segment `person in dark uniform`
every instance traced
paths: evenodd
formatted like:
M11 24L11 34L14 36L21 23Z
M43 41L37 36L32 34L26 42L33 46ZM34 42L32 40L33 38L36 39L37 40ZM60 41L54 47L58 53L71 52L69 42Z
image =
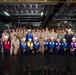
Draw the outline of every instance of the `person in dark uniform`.
M64 40L63 38L62 44L62 48L61 46L62 50L62 51L61 55L63 52L63 55L67 55L67 51L68 45L65 38Z
M29 41L29 39L32 39L33 42L33 36L30 29L29 29L27 34L26 35L26 41Z
M72 41L70 45L70 54L74 56L75 54L76 56L76 38L74 37L73 36Z
M33 50L34 46L33 48L34 45L32 41L32 39L29 39L27 43L27 54L34 54L34 48Z
M68 29L68 32L65 36L66 41L68 45L67 53L70 54L69 52L70 48L70 44L72 41L73 34L72 36L70 29Z
M52 36L51 39L49 43L49 53L54 54L55 45L54 38Z
M34 53L39 53L40 43L39 41L38 43L38 39L39 38L35 37L34 46Z
M26 42L26 38L22 38L22 40L20 42L20 53L21 55L26 54L26 49L27 47Z
M62 46L60 39L58 38L55 44L55 54L60 54L61 52L61 44Z
M9 40L8 41L9 37L7 36L5 36L3 42L3 50L4 56L10 56L10 50L11 44Z
M70 45L70 44L72 41L73 34L72 36L71 32L69 28L67 35L66 33L65 37L66 41L68 44L69 47Z
M1 56L2 44L2 34L0 30L0 56Z
M47 54L48 52L48 45L49 43L47 38L45 38L44 43L44 54Z

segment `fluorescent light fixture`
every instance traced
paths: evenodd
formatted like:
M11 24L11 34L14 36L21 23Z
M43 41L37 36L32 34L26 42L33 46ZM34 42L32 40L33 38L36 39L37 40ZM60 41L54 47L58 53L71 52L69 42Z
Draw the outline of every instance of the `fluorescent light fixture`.
M60 24L57 25L60 26Z
M43 16L43 14L45 13L41 12L41 16Z
M64 21L64 23L67 23L67 21Z
M40 22L41 24L41 21Z
M21 13L23 13L23 11L21 9Z
M36 8L38 8L38 5L36 3Z
M30 12L33 13L33 10Z
M36 10L36 13L38 13L38 10Z
M25 3L23 6L25 7Z
M28 13L28 10L25 11Z
M30 4L31 9L32 7L32 5Z
M10 16L10 14L4 11L3 11L5 15Z
M19 12L17 11L16 11L17 13Z

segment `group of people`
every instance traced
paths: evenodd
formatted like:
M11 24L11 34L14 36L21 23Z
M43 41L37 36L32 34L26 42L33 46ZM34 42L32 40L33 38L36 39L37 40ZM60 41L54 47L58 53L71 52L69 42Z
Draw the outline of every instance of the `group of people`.
M16 29L10 29L7 31L8 30L4 30L3 34L2 32L2 37L0 39L1 53L3 53L5 56L14 55L12 54L17 55L19 52L21 55L26 54L31 54L40 53L49 54L47 53L54 54L61 54L65 55L69 54L74 56L75 54L76 56L76 36L74 32L73 32L71 28L58 30L55 31L54 29L50 29L50 31L48 28L40 30L38 28L37 30L35 29L30 30L32 29L24 29L18 28Z

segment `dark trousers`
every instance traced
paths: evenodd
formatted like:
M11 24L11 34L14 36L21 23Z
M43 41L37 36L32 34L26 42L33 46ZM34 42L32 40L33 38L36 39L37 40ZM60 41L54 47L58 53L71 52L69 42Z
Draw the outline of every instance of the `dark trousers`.
M20 54L23 55L27 54L26 53L26 50L24 53L23 50L20 50Z
M10 50L6 49L2 50L4 51L4 56L10 56Z
M39 53L39 49L34 49L34 53Z
M74 51L74 56L76 56L76 48Z
M32 52L33 50L28 49L27 51L26 49L26 54L32 54Z

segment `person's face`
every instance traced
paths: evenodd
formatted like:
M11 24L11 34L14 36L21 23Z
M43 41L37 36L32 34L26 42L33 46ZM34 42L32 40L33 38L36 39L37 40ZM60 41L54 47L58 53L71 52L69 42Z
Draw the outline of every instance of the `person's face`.
M35 32L35 29L32 31Z
M68 30L68 34L71 34L70 30L69 32Z
M18 29L16 29L16 32L18 32Z
M19 29L19 31L20 33L21 29Z
M41 30L44 32L44 29Z
M64 33L64 30L61 31Z
M76 42L76 39L75 39L73 40L72 41L72 42Z
M31 33L31 31L28 31L28 33Z
M37 32L39 32L39 29L37 29Z
M9 29L9 32L11 32L11 29Z
M6 42L8 39L9 38L5 38Z
M30 44L32 41L33 40L29 40Z
M63 43L66 43L66 40L63 40Z
M59 33L61 34L62 32L60 29Z
M23 30L20 31L23 33Z
M24 29L24 32L26 32L26 29Z
M14 37L15 41L17 38L15 35Z
M13 30L12 28L12 32L15 32L14 28Z
M46 28L46 31L48 31L48 28Z
M5 33L8 31L4 30L4 34Z
M52 29L52 32L54 32L54 29Z
M51 39L51 42L54 42L54 39Z
M22 41L25 42L25 40Z
M57 39L58 44L60 41L60 39Z

